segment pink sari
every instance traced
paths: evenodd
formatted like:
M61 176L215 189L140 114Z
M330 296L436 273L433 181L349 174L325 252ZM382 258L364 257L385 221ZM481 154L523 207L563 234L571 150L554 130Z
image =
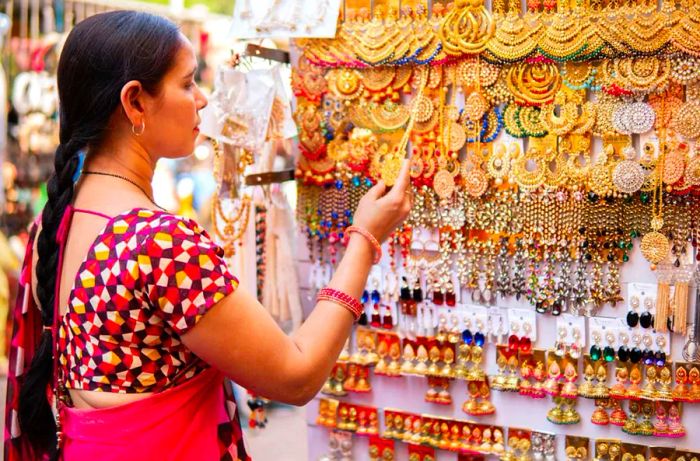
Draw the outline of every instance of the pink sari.
M131 403L103 409L78 409L59 404L62 429L61 460L139 461L166 460L250 460L245 448L231 387L218 370L209 368L190 379ZM28 439L21 434L17 417L19 394L24 372L29 366L36 350L42 329L40 312L32 295L31 284L33 242L38 228L35 222L31 233L20 278L18 297L13 313L14 325L11 345L5 424L4 459L8 461L39 461L47 458L33 454ZM63 248L74 209L68 207L58 232L60 246L59 269L62 265ZM53 318L58 321L58 295ZM54 337L57 330L54 324ZM53 393L47 389L48 396Z

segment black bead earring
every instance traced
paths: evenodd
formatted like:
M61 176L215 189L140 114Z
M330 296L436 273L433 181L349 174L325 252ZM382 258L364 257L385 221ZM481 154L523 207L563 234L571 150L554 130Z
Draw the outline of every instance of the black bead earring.
M644 302L645 311L639 316L639 322L641 327L646 329L651 328L654 322L654 317L650 311L653 306L653 298L649 297L645 297Z
M630 301L630 305L631 309L627 312L626 321L629 327L632 328L636 327L639 321L639 315L637 311L636 311L639 306L639 299L636 295L631 297Z

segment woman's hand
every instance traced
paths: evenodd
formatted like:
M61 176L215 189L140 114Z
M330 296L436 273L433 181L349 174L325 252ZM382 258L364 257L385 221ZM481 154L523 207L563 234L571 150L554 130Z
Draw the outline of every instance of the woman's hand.
M386 240L393 230L405 220L411 210L412 202L410 183L409 168L410 162L404 159L397 181L388 193L386 186L381 180L365 194L359 202L353 220L353 225L364 228L372 234L380 243Z

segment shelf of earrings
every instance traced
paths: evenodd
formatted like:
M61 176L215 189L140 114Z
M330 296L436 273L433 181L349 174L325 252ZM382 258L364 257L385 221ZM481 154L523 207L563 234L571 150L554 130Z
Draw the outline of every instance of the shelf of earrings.
M486 455L500 455L505 451L504 440L505 430L513 431L505 427L483 424L451 418L447 418L428 414L418 414L396 409L386 408L384 412L385 429L381 436L387 439L391 439L415 446L426 445L438 449L471 454L480 453Z
M416 335L412 337L403 337L403 362L401 366L401 374L406 375L431 376L464 379L471 377L475 379L484 375L479 371L483 359L483 355L469 366L470 360L463 355L471 348L472 344L483 347L490 333L489 328L489 318L487 309L481 306L460 306L454 309L443 308L434 315L426 308L431 314L430 320L434 319L438 322L425 329L436 333L429 335Z

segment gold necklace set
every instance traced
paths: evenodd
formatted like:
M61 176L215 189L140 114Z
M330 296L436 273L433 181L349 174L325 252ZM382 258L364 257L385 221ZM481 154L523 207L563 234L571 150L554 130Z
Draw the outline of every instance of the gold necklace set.
M235 198L237 188L236 175L241 175L247 166L253 163L253 157L251 153L243 149L237 151L236 167L227 167L224 149L216 140L211 140L214 148L214 176L217 180L218 184L216 192L212 195L211 220L215 236L220 240L225 256L229 258L234 256L236 252L236 245L240 245L242 239L247 229L250 215L251 197L246 195L238 199ZM231 207L225 207L222 203L225 199Z

